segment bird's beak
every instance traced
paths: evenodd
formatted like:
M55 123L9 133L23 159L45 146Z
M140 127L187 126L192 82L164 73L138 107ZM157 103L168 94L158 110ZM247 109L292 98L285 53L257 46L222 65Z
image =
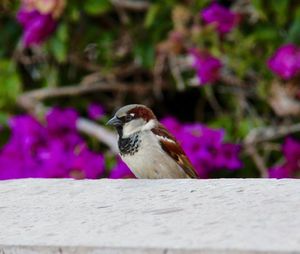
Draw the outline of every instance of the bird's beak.
M117 126L121 126L122 125L122 121L115 116L109 120L106 124L106 125Z

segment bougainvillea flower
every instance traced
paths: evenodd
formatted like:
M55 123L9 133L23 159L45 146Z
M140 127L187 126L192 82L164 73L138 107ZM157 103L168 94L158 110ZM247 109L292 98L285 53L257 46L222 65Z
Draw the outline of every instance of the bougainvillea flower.
M233 170L240 169L242 166L243 165L241 161L238 157L237 154L239 154L241 148L239 145L228 143L226 143L221 145L215 158L215 163L217 167L222 168L226 168L230 170Z
M192 67L195 69L198 80L200 85L204 85L206 84L215 82L219 77L220 70L222 66L222 65L221 61L217 58L213 57L213 56L206 52L202 52L196 49L191 49L190 51L190 55L192 59Z
M201 14L200 14L202 18L206 24L215 24L216 27L219 33L222 34L230 32L238 23L239 19L239 15L231 11L225 7L215 2L209 6L201 11Z
M202 178L207 178L211 172L221 169L236 170L242 168L242 163L239 158L240 146L232 143L224 143L224 130L220 129L213 129L199 123L189 124L182 124L172 117L166 117L161 121L180 142L184 150L190 159L201 179Z
M110 172L109 178L113 179L126 178L135 178L135 177L126 164L119 158L117 161L116 165L114 166Z
M300 142L292 138L287 138L283 144L282 149L284 155L288 163L291 164L295 167L300 168Z
M98 178L104 173L104 158L102 154L91 151L79 133L76 128L76 122L78 119L78 114L73 108L62 109L55 106L46 116L46 120L44 124L39 123L36 119L28 115L13 116L9 122L11 133L10 138L0 151L0 179L9 179L31 177L56 178L68 177L79 178Z
M91 151L88 148L85 144L82 145L77 147L74 152L73 155L72 165L71 166L72 170L70 173L69 177L72 176L75 178L84 178L95 179L100 178L104 171L104 158L102 154L98 154Z
M276 179L285 178L291 178L292 176L292 172L288 166L287 165L283 165L281 166L273 167L268 170L268 174L269 178L278 178Z
M79 117L77 111L71 108L67 108L63 109L62 108L54 107L47 113L46 118L47 125L48 129L49 132L54 134L56 135L61 134L59 133L65 134L65 132L75 132L76 130L76 123Z
M24 32L23 30L22 40L24 44L25 48L31 45L37 45L42 43L43 42L54 32L57 25L57 21L53 19L53 18L50 14L44 15L36 11L27 11L23 9L22 9L18 12L17 17L18 22L23 26Z
M88 115L91 119L96 120L100 119L103 115L104 115L105 111L103 106L97 103L92 103L90 104L89 105L87 111L88 111Z
M283 45L279 48L277 50L274 54L268 61L268 67L276 74L282 78L287 80L292 78L299 74L300 70L300 51L298 47L297 49L297 46L293 44L285 44L287 45Z
M300 169L300 142L295 139L291 138L286 138L282 146L282 151L285 158L285 162L281 165L273 167L268 170L269 176L271 178L289 178L294 176Z
M57 26L57 20L61 15L65 6L65 0L23 0L20 9L17 13L17 18L18 22L22 25L23 29L22 41L25 47L33 45L38 45L45 41L55 30Z

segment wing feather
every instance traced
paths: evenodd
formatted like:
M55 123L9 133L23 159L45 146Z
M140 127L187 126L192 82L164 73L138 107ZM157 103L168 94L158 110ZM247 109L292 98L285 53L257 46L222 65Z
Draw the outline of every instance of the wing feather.
M198 176L188 157L187 156L181 146L176 140L174 136L169 133L169 131L162 125L160 124L157 126L150 130L157 136L159 140L163 150L172 158L177 162L177 163L184 171L190 178L198 178Z

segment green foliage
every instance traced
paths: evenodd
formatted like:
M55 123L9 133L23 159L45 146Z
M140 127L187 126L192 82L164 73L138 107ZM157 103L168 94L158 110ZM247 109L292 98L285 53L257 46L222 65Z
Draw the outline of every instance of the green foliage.
M95 0L88 0L84 1L84 10L85 10L87 14L92 15L99 15L103 14L108 11L111 10L112 6L109 0L93 1Z
M20 91L20 80L19 80L15 65L12 61L8 61L8 60L4 59L0 60L0 110L7 110L15 105L17 96L19 95ZM1 113L3 114L0 114L0 122L1 124L1 120L5 119L5 113Z
M67 48L69 36L68 29L67 25L64 23L58 27L56 36L52 37L49 42L49 51L55 58L59 63L62 63L66 61L67 59L67 53L68 48Z

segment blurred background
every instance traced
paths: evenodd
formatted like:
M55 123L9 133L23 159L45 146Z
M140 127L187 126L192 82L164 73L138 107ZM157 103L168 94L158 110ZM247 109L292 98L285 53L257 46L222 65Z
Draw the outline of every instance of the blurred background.
M133 176L117 156L116 133L104 125L115 110L126 104L141 103L151 107L161 121L180 141L199 174L201 178L236 177L264 177L275 178L296 177L300 175L300 141L297 137L300 131L300 92L299 88L300 58L300 2L295 0L279 0L275 2L255 0L220 1L202 0L168 0L164 1L130 0L25 0L21 1L1 0L0 8L0 180L31 177L57 178L68 177L77 179L90 178L127 178Z

